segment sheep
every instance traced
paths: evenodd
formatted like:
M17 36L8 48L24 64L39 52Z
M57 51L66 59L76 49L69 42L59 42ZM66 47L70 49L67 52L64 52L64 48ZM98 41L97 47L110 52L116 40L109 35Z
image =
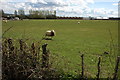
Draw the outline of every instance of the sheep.
M77 23L80 24L80 22Z
M5 20L5 24L6 23L9 21Z
M8 21L7 20L3 20L3 22L7 23Z
M109 54L109 52L104 52L104 54Z
M56 35L54 30L50 30L46 31L45 35L45 39L52 39L52 37Z

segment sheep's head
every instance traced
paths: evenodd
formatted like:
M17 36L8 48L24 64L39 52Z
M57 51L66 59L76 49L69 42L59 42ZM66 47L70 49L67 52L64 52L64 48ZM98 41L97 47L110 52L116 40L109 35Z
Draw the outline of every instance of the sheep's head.
M53 32L54 36L56 35L55 31L53 30L50 31Z
M52 32L55 32L53 29Z

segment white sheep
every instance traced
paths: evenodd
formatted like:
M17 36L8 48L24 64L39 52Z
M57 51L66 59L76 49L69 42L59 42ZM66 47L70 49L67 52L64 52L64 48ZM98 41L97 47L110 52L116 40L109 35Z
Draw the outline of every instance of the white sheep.
M3 20L3 22L7 23L8 21L7 20Z
M80 22L77 23L80 24Z
M52 39L52 37L56 35L55 31L53 30L48 30L47 32L46 30L45 37L47 39L49 39L47 38Z

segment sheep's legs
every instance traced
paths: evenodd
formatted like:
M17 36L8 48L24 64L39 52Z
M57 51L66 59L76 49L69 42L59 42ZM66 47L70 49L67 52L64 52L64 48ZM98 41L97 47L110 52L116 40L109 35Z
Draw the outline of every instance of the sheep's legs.
M52 40L53 38L53 36L45 36L44 39L48 40Z

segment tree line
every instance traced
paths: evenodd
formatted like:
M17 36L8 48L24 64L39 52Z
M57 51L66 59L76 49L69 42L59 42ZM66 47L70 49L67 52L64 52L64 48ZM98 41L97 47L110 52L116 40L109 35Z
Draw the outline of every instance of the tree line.
M29 10L29 13L27 14L25 14L25 11L21 9L18 10L16 10L15 9L14 14L9 14L5 13L2 9L0 12L2 15L2 17L7 17L11 18L18 17L21 19L56 19L56 10L50 11L52 10L31 10L33 9Z

